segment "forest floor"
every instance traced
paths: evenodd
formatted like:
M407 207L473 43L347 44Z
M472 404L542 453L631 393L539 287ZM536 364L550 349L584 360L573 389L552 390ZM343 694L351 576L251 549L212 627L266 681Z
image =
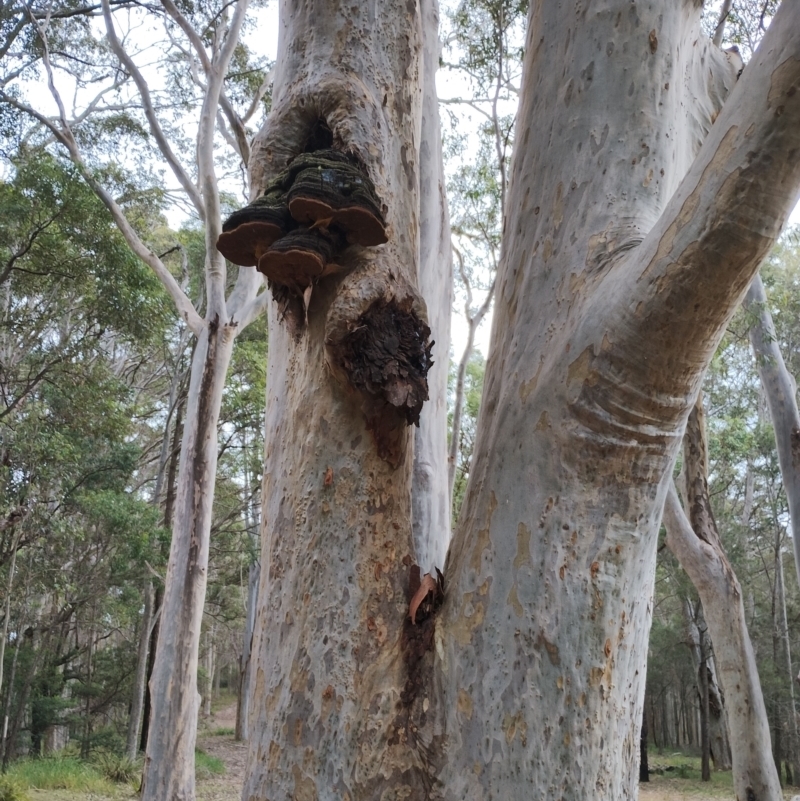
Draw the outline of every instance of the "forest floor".
M224 771L217 773L198 769L197 801L240 801L247 746L234 740L233 733L235 723L236 703L223 705L201 723L197 746L200 751L224 764ZM680 754L662 756L650 754L650 768L664 772L652 773L650 782L639 786L639 799L646 801L734 801L731 773L713 773L710 784L699 781L699 760ZM48 789L28 791L31 801L134 801L138 796L130 786L119 785L111 792L95 793ZM786 801L795 798L799 790L795 788L783 791Z

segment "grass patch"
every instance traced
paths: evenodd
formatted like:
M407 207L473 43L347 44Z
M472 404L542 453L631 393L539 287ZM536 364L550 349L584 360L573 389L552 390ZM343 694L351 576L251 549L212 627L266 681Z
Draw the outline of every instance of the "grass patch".
M138 785L141 777L143 764L140 759L132 760L125 756L107 750L99 750L91 754L91 763L101 775L112 782L133 785Z
M235 728L231 727L219 727L208 733L212 736L235 736Z
M30 797L20 782L6 775L0 775L0 801L30 801Z
M7 776L24 787L43 790L64 790L102 794L107 794L113 790L112 785L92 766L75 758L58 758L25 759L15 763L9 768Z
M197 780L210 778L213 775L220 775L225 773L225 766L222 760L206 753L200 749L195 749L195 776Z

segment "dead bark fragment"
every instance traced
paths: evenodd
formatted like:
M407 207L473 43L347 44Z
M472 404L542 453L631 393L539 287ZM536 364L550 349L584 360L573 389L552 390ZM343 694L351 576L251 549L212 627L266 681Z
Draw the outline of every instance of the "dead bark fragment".
M427 373L432 363L431 350L434 343L429 341L430 329L416 314L411 297L377 300L360 316L350 332L333 348L335 361L345 374L350 385L363 396L362 408L368 428L373 434L380 456L391 464L398 465L403 455L404 438L403 431L407 425L418 424L423 403L428 399Z

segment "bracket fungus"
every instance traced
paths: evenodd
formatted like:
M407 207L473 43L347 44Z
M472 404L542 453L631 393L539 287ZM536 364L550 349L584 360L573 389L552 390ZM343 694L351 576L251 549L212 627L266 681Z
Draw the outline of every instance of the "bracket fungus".
M386 243L388 239L380 201L365 168L351 155L330 148L300 154L272 182L261 197L231 215L224 225L216 247L229 260L241 266L257 266L273 285L284 286L301 295L317 279L341 270L336 258L348 245L375 246Z

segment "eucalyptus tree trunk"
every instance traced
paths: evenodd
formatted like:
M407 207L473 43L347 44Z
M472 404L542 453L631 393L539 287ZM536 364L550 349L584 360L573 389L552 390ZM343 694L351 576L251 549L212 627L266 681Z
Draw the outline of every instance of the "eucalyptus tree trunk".
M736 85L736 69L700 32L698 3L615 4L597 6L532 4L493 329L470 485L445 576L448 595L437 632L446 703L449 756L442 774L450 798L514 795L523 787L566 798L633 798L657 532L662 504L689 410L724 326L795 200L800 170L789 155L800 135L783 128L777 105L800 116L800 103L777 103L782 75L798 54L796 3L783 10L784 34L776 26ZM752 136L788 137L767 147L792 174L772 210L758 209L746 236L736 221L769 186L740 183L764 168L753 162Z
M772 756L769 726L751 642L747 630L740 586L724 552L717 542L709 542L696 534L681 507L675 491L671 486L664 509L664 518L670 550L676 555L701 595L714 649L719 677L726 699L733 767L734 787L738 798L767 799L777 801L781 798L780 783Z
M420 246L421 82L424 73L422 14L417 4L391 0L375 4L334 4L325 0L283 0L272 114L253 146L250 181L261 186L301 150L320 120L332 130L334 146L356 155L366 167L385 210L390 242L379 248L352 248L339 257L348 274L321 280L314 288L304 322L302 309L270 310L268 382L261 574L254 652L248 761L243 798L324 797L379 798L388 790L402 797L426 798L430 774L425 749L417 742L414 722L427 706L407 674L408 648L403 647L410 567L417 560L412 523L413 436L390 400L359 392L340 355L349 331L366 325L377 350L393 331L367 325L364 314L385 307L406 320L411 340L426 341L425 307L417 287ZM431 224L440 225L442 210L437 202ZM448 359L436 349L433 359Z
M198 654L204 605L217 457L217 428L223 388L232 353L236 323L222 324L213 319L200 335L193 356L178 476L174 525L161 612L161 631L157 645L153 672L149 682L151 707L142 792L143 801L191 801L194 797L194 750L200 699L197 687Z
M800 182L800 18L795 0L781 8L737 86L737 67L702 35L699 4L692 2L569 4L535 2L531 9L490 355L470 483L445 570L443 607L432 589L423 615L413 624L407 606L418 580L411 522L410 438L389 403L380 415L343 369L340 348L353 328L381 348L385 331L370 324L373 307L404 309L424 342L423 309L414 286L418 245L421 13L415 2L350 3L283 0L272 115L254 146L250 173L261 186L301 150L321 117L333 132L333 144L362 158L386 208L390 241L379 249L343 253L346 276L324 278L314 288L305 322L302 305L290 300L270 320L262 575L257 619L250 744L243 798L482 799L539 795L567 800L635 798L647 644L659 520L685 423L723 329L795 203ZM739 798L778 799L767 780L745 771Z
M256 562L250 565L248 573L248 590L246 604L242 653L239 665L239 690L237 700L237 707L235 729L235 737L237 741L247 740L247 723L249 712L249 689L252 670L252 649L257 601L257 594L260 575L260 563Z
M800 584L800 417L796 397L796 382L788 370L782 355L760 275L756 275L749 288L743 305L754 318L749 332L751 345L772 421L783 485L788 503L794 553L795 573ZM790 758L795 781L800 780L800 738L794 700L794 677L786 629L783 630L781 651L784 657L779 662L788 668L790 692ZM783 616L785 620L785 600L782 561L775 557L779 563L781 588L783 595Z
M771 759L764 763L763 734L766 730L769 747L769 726L751 644L745 621L740 586L724 551L710 504L707 479L708 456L702 396L698 396L688 420L684 441L684 465L688 514L682 517L679 507L665 510L667 544L691 579L701 598L727 708L735 787L738 793L746 793L748 787L756 793L756 798L773 798L759 793L779 785L779 776ZM686 529L682 523L686 516L690 527ZM692 533L693 540L686 541L687 533ZM741 621L737 618L741 607Z
M781 772L780 759L785 759L787 774L787 784L798 779L798 741L797 718L795 707L793 672L789 636L783 563L783 531L776 520L776 527L774 549L774 569L772 613L773 619L773 655L777 675L782 677L781 685L775 688L776 698L776 715L773 747L779 777Z
M131 707L128 724L125 753L129 759L134 760L139 752L139 730L141 725L147 679L147 668L150 638L153 619L154 596L155 592L152 580L148 580L145 584L144 591L144 604L142 617L140 623L139 639Z
M708 679L709 703L709 735L711 754L716 770L730 770L732 766L731 762L726 709L725 710L724 696L719 686L713 654L708 653L706 660ZM683 605L684 617L688 631L688 639L695 668L699 675L700 666L702 661L700 644L700 629L695 618L694 608L690 600L686 599ZM702 604L699 612L702 614Z
M702 400L699 396L688 420L684 445L684 464L689 521L677 506L668 499L665 514L668 547L677 557L699 592L713 645L727 707L736 792L754 791L757 797L769 798L780 778L772 765L765 763L764 734L769 747L769 727L741 602L741 589L724 552L709 501L707 478L707 450ZM705 671L702 635L699 641L701 682ZM705 706L707 696L703 687L701 694Z
M447 445L447 402L451 319L453 296L453 286L449 215L445 189L440 122L435 79L440 52L438 33L439 12L437 0L424 0L421 6L421 21L423 38L421 132L419 151L420 197L420 235L419 290L426 302L429 324L437 355L428 374L429 401L423 408L414 440L415 451L412 482L412 522L417 559L423 570L433 572L434 566L443 569L450 538L451 512L451 486L448 482Z
M761 278L757 275L749 287L744 304L753 319L749 334L761 383L766 397L775 437L782 480L789 507L796 571L800 584L800 415L797 404L795 380L788 370L782 355Z

